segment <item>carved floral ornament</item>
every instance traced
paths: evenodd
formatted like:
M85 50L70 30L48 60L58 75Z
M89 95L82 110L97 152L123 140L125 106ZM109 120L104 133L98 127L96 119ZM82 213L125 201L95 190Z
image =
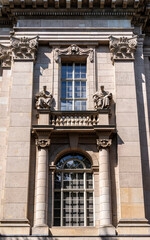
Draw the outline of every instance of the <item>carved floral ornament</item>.
M38 45L38 37L35 37L30 39L25 37L23 38L16 38L12 36L10 40L10 46L5 46L1 44L0 45L0 60L3 68L7 67L11 67L11 61L12 59L19 60L34 60Z
M50 145L50 139L36 139L35 142L36 146L40 148L43 148L51 146Z
M114 64L114 60L134 60L134 55L137 45L137 36L134 36L131 38L124 37L116 38L112 36L109 37L110 41L109 44L111 55L111 59Z
M98 150L102 148L106 148L111 146L112 142L112 140L110 139L97 139L97 146Z
M83 49L74 44L73 44L67 48L63 49L57 48L55 50L55 60L58 64L59 60L59 59L61 55L66 56L75 56L73 55L84 56L89 55L90 62L93 62L94 60L94 52L92 48L89 48Z

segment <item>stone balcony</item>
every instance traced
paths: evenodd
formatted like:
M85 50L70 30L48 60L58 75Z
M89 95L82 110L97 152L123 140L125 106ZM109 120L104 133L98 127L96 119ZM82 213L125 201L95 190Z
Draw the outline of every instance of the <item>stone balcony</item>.
M37 115L38 121L38 125L33 125L33 129L38 129L38 131L42 131L48 129L52 131L67 132L73 131L74 132L94 132L98 130L104 130L102 131L114 129L116 127L113 125L109 124L110 113L110 109L104 109L96 111L51 111L47 110L39 109Z

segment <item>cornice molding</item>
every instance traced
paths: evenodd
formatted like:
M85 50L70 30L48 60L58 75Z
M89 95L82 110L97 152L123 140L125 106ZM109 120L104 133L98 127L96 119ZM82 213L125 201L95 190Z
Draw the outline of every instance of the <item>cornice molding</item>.
M75 55L82 56L89 56L90 62L93 62L94 60L94 50L91 48L85 48L83 49L74 44L73 44L67 48L63 49L57 48L55 50L55 60L58 64L60 56L77 56Z
M118 38L111 36L108 38L110 39L109 46L111 54L111 59L114 64L115 59L116 60L118 61L130 60L134 60L134 55L137 45L137 36L131 37L133 38L122 37Z

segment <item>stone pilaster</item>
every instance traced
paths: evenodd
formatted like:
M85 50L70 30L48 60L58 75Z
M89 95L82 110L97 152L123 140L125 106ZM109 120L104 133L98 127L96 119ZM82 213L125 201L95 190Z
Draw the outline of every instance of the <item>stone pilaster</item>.
M111 144L112 139L99 139L101 138L97 139L97 144L99 151L99 176L100 196L100 232L99 230L100 235L111 235L115 234L115 229L112 225L112 215L111 196L111 188L110 171L109 148Z
M33 78L33 69L37 44L37 37L32 45L29 39L24 38L23 40L17 38L17 48L12 39L11 40L11 53L13 61L12 65L12 69L10 99L10 119L8 129L8 145L6 165L5 187L4 192L4 203L3 216L1 221L4 231L3 233L5 234L5 227L8 234L17 234L21 230L22 234L30 234L30 227L28 219L28 193L29 173L30 151L31 126L32 106ZM9 233L7 230L9 225Z
M142 177L141 160L141 156L139 134L139 127L137 107L136 92L135 73L136 69L134 67L135 54L134 54L137 47L137 41L136 37L130 38L116 38L110 37L110 50L112 54L112 60L114 65L115 71L116 99L116 124L118 139L118 147L117 151L118 155L119 181L120 186L119 193L120 205L120 209L118 209L118 231L121 235L125 232L138 234L137 227L139 224L143 224L142 229L138 231L143 234L147 231L144 227L146 223L144 206L143 187ZM128 231L127 229L130 225L130 230Z
M32 234L48 235L49 233L49 229L47 224L48 204L48 157L48 148L50 144L50 139L46 138L39 138L41 139L36 139L36 145L38 149L37 164L36 182L36 186L35 193L36 191L35 199L35 203L34 222L34 226L32 230Z

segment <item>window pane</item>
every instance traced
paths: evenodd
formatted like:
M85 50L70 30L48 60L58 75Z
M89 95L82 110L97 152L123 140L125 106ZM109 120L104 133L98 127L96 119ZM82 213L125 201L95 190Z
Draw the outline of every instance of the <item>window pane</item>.
M63 111L68 110L72 110L72 101L68 100L62 100L61 103L61 110Z

